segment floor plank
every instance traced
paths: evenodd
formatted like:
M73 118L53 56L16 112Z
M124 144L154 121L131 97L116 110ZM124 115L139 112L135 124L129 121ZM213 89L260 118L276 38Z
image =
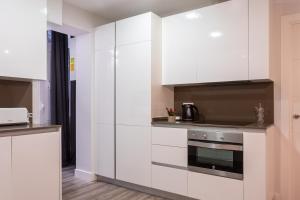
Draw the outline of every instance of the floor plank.
M63 191L63 200L167 200L162 198L153 196L143 193L116 186L114 185L101 182L90 182L84 181L74 177L74 167L66 167L68 168L63 168L62 173L63 182L62 180Z

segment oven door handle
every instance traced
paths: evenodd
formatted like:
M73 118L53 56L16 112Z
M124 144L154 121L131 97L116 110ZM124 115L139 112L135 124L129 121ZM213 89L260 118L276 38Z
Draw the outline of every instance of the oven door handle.
M188 141L188 145L191 146L201 147L205 148L214 149L222 150L239 151L243 151L243 146L241 145L225 144L208 143L195 141Z

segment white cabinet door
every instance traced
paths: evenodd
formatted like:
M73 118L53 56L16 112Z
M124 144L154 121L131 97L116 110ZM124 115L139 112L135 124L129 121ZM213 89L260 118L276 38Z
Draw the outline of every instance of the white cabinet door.
M11 137L0 137L0 178L0 199L3 200L10 200L12 199L11 190L12 185L11 184L12 177L11 176L12 171L11 168Z
M187 148L183 148L166 146L156 145L152 145L152 161L154 162L172 165L176 166L187 167L187 159L188 161L187 154Z
M108 24L98 27L95 32L95 50L98 51L114 50L115 46L115 29L116 23L112 23Z
M166 167L154 165L152 165L152 187L161 190L173 193L182 195L187 196L187 171L185 170Z
M96 174L106 177L115 178L114 155L115 155L114 144L115 139L114 138L115 108L115 38L115 23L111 23L97 28L95 32L95 99L94 103L95 107L95 120L96 142Z
M267 200L266 191L266 184L267 186L266 177L266 158L267 160L266 151L266 133L243 133L244 141L244 200Z
M114 166L115 160L114 162L115 153L114 155L115 150L114 139L114 125L113 125L96 124L95 130L96 134L96 174L102 176L110 178L115 178L115 173Z
M105 124L114 124L114 103L115 99L114 90L114 50L107 50L105 51L96 51L95 56L95 118L96 116L95 122Z
M187 148L187 129L175 128L156 127L152 127L152 144L159 145L163 145L170 146Z
M270 25L270 0L249 0L249 79L251 80L266 79L270 79L270 69L269 71L270 66L269 59L270 59L269 55L270 41L269 35Z
M151 127L120 126L117 125L116 152L116 165L117 179L127 182L145 186L151 187Z
M12 137L12 173L13 177L12 181L13 196L13 200L42 200L59 200L61 191L60 186L60 181L61 177L60 172L61 165L60 158L60 134L56 132L51 133L47 133L28 135Z
M0 1L0 24L1 28L0 35L0 76L33 79L46 79L47 68L46 61L46 42L47 36L46 32L47 28L46 15L46 0L9 0L9 1Z
M188 172L188 193L189 197L197 199L206 200L243 200L243 181L232 179L215 176L198 173L190 172Z
M163 84L169 85L176 84L201 83L244 80L248 80L248 0L232 0L195 10L164 18L163 21Z
M117 37L116 38L116 42L117 46L136 43L140 42L149 41L151 40L151 25L152 13L148 13L140 15L121 20L116 22L116 33Z
M151 42L143 42L139 43L117 47L116 70L116 111L117 109L116 118L116 124L126 125L149 126L151 125Z

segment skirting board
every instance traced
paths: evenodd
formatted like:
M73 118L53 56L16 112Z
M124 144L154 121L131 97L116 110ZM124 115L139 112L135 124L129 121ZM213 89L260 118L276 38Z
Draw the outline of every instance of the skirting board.
M115 185L133 190L140 192L145 193L156 196L172 200L197 200L195 199L180 195L156 189L138 185L122 181L105 177L97 175L97 181L102 182L103 182Z
M97 180L97 178L95 174L93 173L78 169L75 169L75 177L76 177L83 180L89 181L93 181Z

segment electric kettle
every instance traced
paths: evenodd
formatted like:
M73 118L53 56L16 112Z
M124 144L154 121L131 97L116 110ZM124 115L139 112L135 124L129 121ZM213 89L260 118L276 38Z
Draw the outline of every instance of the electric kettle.
M182 106L182 120L185 121L195 121L199 116L199 112L196 106L194 106L194 103L183 103Z

